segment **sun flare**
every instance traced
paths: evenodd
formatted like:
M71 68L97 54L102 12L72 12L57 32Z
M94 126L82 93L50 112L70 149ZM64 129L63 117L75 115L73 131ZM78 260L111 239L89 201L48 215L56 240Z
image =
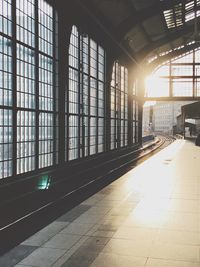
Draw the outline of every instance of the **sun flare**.
M169 92L169 88L167 83L166 85L166 80L165 80L157 75L158 74L154 73L146 78L145 85L145 95L148 97L159 97L168 96Z

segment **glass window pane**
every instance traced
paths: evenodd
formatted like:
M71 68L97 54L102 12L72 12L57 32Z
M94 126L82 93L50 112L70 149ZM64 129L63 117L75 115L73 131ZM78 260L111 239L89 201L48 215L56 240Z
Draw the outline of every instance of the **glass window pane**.
M33 47L35 46L35 0L26 0L20 1L22 0L16 0L16 31L17 39L23 43L27 44Z
M12 19L11 0L1 0L0 3L0 32L1 32L7 35L11 36L12 32Z
M105 102L104 104L105 84L104 72L105 66L105 50L101 47L92 39L86 34L82 34L76 26L73 26L70 38L69 53L69 89L68 94L66 91L65 104L66 119L65 132L66 143L65 150L65 159L71 160L87 156L101 152L104 150L104 114L105 114L104 110ZM67 150L69 145L69 152Z
M17 174L18 174L30 171L35 169L35 138L36 140L35 131L35 112L23 111L18 111L17 114Z

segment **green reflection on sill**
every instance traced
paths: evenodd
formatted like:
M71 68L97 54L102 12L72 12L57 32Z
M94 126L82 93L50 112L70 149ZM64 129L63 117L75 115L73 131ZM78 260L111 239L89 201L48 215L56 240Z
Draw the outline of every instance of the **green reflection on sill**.
M40 190L47 190L49 188L51 180L51 178L47 173L46 175L42 175L39 179L37 188Z

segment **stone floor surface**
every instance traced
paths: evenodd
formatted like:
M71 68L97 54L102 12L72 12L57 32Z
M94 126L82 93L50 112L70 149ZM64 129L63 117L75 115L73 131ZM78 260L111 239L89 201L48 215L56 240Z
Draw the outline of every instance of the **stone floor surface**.
M200 267L200 147L196 147L191 141L177 140L166 148L139 165L58 219L0 258L0 267Z

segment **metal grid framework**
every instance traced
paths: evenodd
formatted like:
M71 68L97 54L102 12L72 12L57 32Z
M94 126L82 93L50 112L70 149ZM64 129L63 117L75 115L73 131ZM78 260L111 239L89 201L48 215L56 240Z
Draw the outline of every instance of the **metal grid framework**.
M66 160L72 160L103 152L105 147L104 133L105 131L105 50L87 35L83 33L75 26L73 25L70 39L69 54L69 82L68 95L66 92L65 118L66 123L65 126L65 140L66 138L65 156Z
M132 126L133 130L133 144L137 143L138 141L138 104L136 100L134 98L133 103L133 128Z
M154 74L159 81L159 83L163 88L159 90L160 92L159 96L174 97L200 97L200 49L195 49L184 55L178 57L170 61L165 65L162 66L155 71Z
M1 96L0 103L0 178L3 178L32 171L41 168L52 166L57 163L57 138L56 134L57 130L57 96L54 88L57 88L56 75L56 68L57 60L55 56L56 29L57 25L55 13L52 7L43 0L2 0L0 4L0 92Z
M122 66L117 62L115 62L113 66L112 78L111 85L111 119L110 117L111 123L111 134L110 132L111 138L111 149L116 149L122 147L124 147L128 145L128 69L123 66Z
M187 1L183 1L183 3L178 3L173 6L173 8L166 10L163 11L163 16L164 14L165 19L168 29L169 29L181 26L185 24L186 22L191 20L195 18L200 16L200 0L185 0Z

